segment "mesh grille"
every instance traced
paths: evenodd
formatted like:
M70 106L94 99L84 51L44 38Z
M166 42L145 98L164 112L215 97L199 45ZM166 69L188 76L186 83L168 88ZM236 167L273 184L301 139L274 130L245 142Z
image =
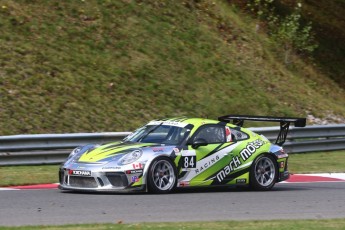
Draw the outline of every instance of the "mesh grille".
M59 181L61 185L63 183L64 171L60 169L59 172Z
M70 176L69 183L71 186L87 188L95 188L99 186L93 177L80 177Z
M128 181L126 175L123 173L106 173L106 175L109 181L113 186L118 187L123 187L128 186Z

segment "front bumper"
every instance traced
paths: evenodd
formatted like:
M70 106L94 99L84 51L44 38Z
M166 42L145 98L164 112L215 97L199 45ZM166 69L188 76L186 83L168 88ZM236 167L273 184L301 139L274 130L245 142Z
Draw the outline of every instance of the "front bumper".
M286 180L290 178L290 174L288 170L288 156L287 158L281 159L278 161L279 169L279 174L277 182L285 181Z
M59 189L64 190L86 191L113 192L133 191L144 190L146 185L132 181L134 177L138 182L142 181L142 173L127 174L124 172L91 172L91 176L71 175L70 170L66 168L60 168L59 173Z
M287 171L283 171L285 172L281 172L279 175L279 177L278 182L284 181L290 178L290 173Z

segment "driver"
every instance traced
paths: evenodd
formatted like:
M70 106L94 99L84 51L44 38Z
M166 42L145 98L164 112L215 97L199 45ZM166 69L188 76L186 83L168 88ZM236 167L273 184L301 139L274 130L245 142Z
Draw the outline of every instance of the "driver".
M226 126L225 128L226 130L226 140L227 142L231 142L232 141L232 137L230 128Z

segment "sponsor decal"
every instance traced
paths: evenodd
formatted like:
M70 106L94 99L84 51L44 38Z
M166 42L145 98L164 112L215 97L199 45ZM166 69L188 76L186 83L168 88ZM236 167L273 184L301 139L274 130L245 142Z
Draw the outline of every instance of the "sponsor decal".
M245 161L251 156L251 155L255 153L257 149L261 147L265 142L261 140L258 139L252 142L249 142L246 147L242 150L240 151L240 155L244 162Z
M79 170L70 170L68 171L69 175L78 176L91 176L91 171Z
M102 169L121 169L121 167L102 167Z
M144 166L140 163L135 163L131 165L133 166L132 167L135 169L142 169L143 167Z
M132 176L131 178L131 182L139 182L139 177L137 176Z
M163 152L164 150L164 148L162 147L154 147L151 149L155 152Z
M160 124L164 125L173 126L181 127L184 127L189 124L181 122L169 121L152 121L147 124L149 125L162 125Z
M195 170L196 174L197 174L203 171L214 164L220 159L219 155L216 155L216 156L212 158L208 161L206 162Z
M188 181L181 181L179 184L180 187L185 187L190 185L190 182Z
M182 152L182 156L196 156L196 154L195 150L183 150Z
M236 179L236 183L239 184L245 184L246 183L246 179L242 178L243 179Z
M178 148L174 148L173 150L175 153L179 153L180 152Z
M128 170L127 169L126 174L132 174L143 173L143 170L141 169L137 170Z
M248 143L246 147L240 151L240 157L238 156L232 157L232 158L228 165L225 166L222 170L217 173L216 177L218 181L218 182L222 182L229 174L237 169L242 163L240 159L242 159L243 162L245 162L249 159L251 155L255 153L257 149L259 149L265 142L261 140L258 139L254 141Z
M219 182L223 181L225 177L235 170L235 169L241 165L240 157L236 156L234 157L233 157L229 164L224 167L216 176L216 177Z
M285 164L284 162L280 162L280 168L284 168Z
M183 168L183 164L184 162L182 158L181 156L180 166L185 173L180 176L180 180L183 181L192 181L195 176L208 171L205 169L211 169L209 168L213 167L225 157L229 159L226 160L231 160L231 151L236 148L239 144L240 143L235 143L230 145L223 147L225 148L220 149L222 145L220 145L212 151L212 154L208 155L207 156L203 158L198 160L197 163L196 167L193 169L189 169ZM182 156L186 155L184 154L185 150L181 151ZM214 172L216 173L212 175L213 179L216 176L217 172Z

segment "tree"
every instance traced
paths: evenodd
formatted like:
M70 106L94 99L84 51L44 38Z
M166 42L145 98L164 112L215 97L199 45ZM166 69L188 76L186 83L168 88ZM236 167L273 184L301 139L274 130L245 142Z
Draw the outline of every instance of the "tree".
M284 49L284 61L286 65L290 63L290 56L292 52L296 52L303 53L309 55L317 48L317 44L315 40L314 36L312 32L312 26L311 22L303 23L301 14L302 4L298 2L290 14L284 15L286 16L277 14L275 8L273 4L273 0L251 0L248 5L252 11L256 12L259 20L267 25L267 31L271 38L283 45Z

